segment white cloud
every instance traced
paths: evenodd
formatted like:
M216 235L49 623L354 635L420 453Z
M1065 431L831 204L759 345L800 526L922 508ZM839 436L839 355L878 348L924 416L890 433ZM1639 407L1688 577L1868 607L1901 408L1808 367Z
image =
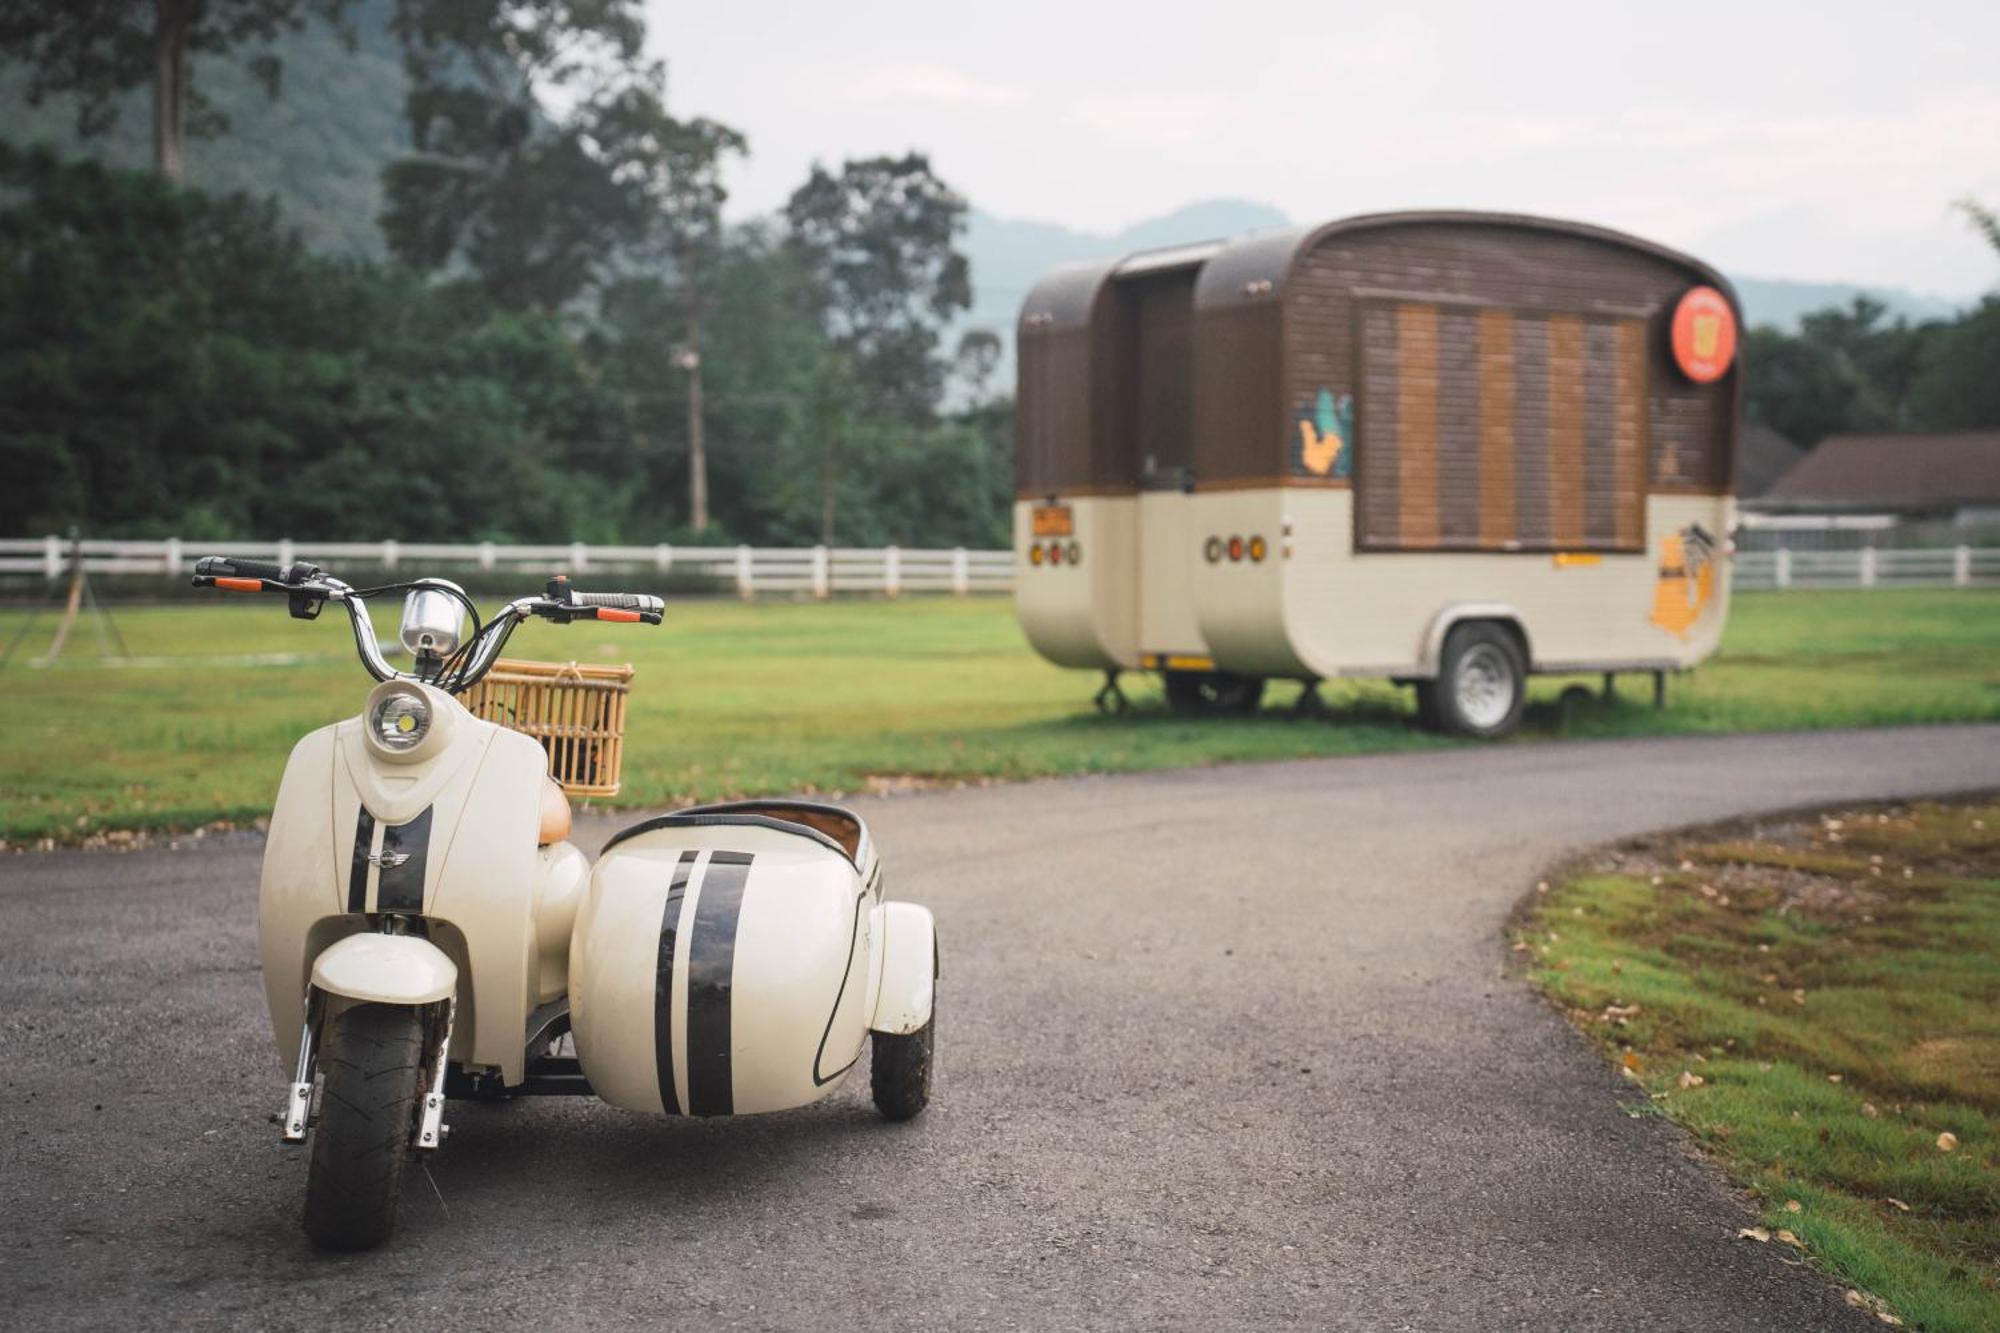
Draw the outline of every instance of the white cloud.
M952 66L938 63L900 63L875 66L847 85L842 94L849 101L863 103L914 102L958 106L1000 106L1026 101L1029 92L1019 86L982 80Z
M1069 118L1071 123L1088 130L1117 147L1147 149L1181 148L1215 141L1223 130L1241 118L1241 108L1214 94L1104 94L1083 98L1073 106Z

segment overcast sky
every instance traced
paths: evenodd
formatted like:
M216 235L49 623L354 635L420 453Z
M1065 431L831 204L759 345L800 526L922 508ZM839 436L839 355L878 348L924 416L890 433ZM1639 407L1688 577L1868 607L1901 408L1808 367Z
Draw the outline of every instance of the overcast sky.
M716 116L747 132L754 156L733 180L738 213L777 207L814 161L923 148L943 176L986 212L1105 232L1199 199L1227 196L1269 202L1300 222L1415 205L1513 209L1606 223L1686 249L1736 274L1893 285L1959 296L2000 286L2000 262L1948 206L1968 192L2000 207L2000 3L1758 3L1347 3L1342 0L1235 0L1184 7L1067 0L1008 0L984 4L648 0L655 51L669 61L670 94L678 112Z

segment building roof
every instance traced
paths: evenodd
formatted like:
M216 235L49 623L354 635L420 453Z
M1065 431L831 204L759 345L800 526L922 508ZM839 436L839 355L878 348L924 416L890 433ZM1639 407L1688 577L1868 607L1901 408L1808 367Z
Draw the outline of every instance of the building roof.
M1777 480L1798 463L1805 453L1804 448L1768 425L1745 423L1739 439L1736 460L1735 492L1739 499L1748 500L1763 497Z
M2000 431L1951 434L1888 436L1833 436L1819 443L1762 495L1764 507L1928 511L1948 511L1965 505L2000 505Z

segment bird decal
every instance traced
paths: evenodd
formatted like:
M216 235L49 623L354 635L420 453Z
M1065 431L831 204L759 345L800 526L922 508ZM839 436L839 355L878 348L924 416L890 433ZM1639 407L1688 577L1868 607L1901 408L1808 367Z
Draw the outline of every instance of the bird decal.
M1663 540L1651 618L1653 624L1683 640L1714 594L1716 573L1716 542L1699 524L1692 524L1676 533L1666 535Z
M1342 395L1337 399L1327 388L1320 388L1311 411L1300 409L1297 422L1300 442L1299 463L1307 473L1317 476L1346 477L1350 475L1352 456L1349 444L1353 437L1353 401L1351 395Z

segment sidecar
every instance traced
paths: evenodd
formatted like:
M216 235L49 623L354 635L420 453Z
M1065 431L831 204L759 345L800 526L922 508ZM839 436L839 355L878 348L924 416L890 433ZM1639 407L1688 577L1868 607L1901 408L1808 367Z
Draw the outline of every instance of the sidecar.
M863 820L844 808L807 802L770 800L701 806L642 821L616 835L600 854L580 904L570 947L570 1021L582 1074L598 1097L625 1109L673 1115L740 1115L801 1107L831 1094L858 1063L872 1035L874 1100L891 1119L914 1116L928 1098L937 956L932 914L916 904L883 901L881 865Z

